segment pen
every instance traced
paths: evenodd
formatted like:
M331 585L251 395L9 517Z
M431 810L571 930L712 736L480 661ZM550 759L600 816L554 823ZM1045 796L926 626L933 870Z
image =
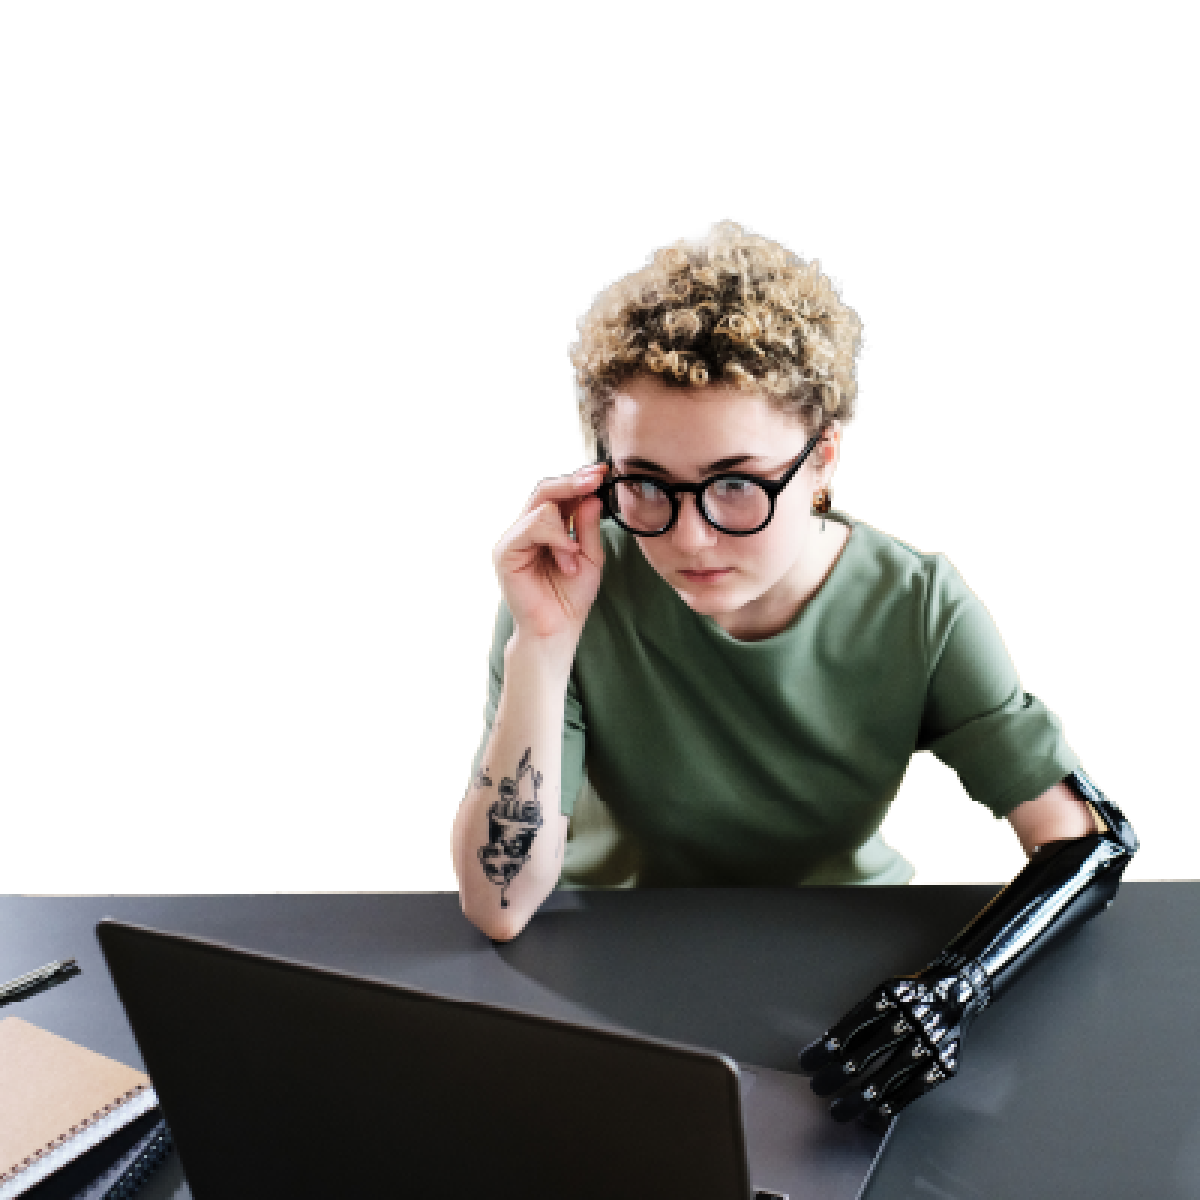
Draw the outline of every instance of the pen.
M0 987L0 1002L4 1002L21 992L47 981L64 972L77 970L76 960L72 958L54 962L14 979Z

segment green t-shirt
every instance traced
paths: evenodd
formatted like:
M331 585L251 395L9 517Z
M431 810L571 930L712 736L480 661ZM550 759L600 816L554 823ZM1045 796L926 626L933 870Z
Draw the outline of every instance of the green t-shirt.
M823 583L788 628L762 641L738 642L709 617L695 614L647 562L634 539L609 519L602 522L606 561L599 593L582 631L564 706L561 809L572 816L561 884L623 886L779 885L825 883L905 883L913 867L877 833L914 751L928 750L957 772L968 794L1000 818L1051 787L1080 765L1052 712L1023 688L990 614L943 555L919 552L870 526L835 512L830 517L852 527L846 545ZM473 769L477 769L491 729L503 679L503 652L514 623L502 602L493 640L484 733Z

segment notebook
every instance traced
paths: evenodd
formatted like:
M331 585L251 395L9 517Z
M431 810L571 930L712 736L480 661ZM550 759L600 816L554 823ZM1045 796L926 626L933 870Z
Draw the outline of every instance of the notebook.
M97 927L99 941L173 1135L194 1200L413 1195L449 1200L664 1200L733 1200L790 1195L791 1200L855 1200L869 1176L886 1135L833 1122L802 1076L788 1072L740 1066L720 1053L608 1027L561 1020L260 954L215 942L107 920Z
M0 1200L13 1200L158 1105L158 1099L147 1075L12 1016L0 1021Z

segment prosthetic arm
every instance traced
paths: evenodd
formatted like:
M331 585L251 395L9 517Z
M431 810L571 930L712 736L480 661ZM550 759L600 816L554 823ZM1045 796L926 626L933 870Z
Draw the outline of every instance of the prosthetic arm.
M810 1087L821 1097L842 1093L830 1106L835 1120L884 1121L958 1071L962 1039L976 1016L1007 990L1049 944L1111 904L1123 871L1140 844L1128 820L1080 770L1063 780L1075 794L1089 804L1106 827L1106 831L1038 846L1027 865L951 942L933 962L916 974L888 979L799 1055L801 1070L813 1076Z

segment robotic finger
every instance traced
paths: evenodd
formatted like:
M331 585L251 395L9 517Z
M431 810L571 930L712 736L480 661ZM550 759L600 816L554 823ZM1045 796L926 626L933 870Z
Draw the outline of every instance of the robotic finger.
M829 1064L841 1061L845 1048L854 1040L881 1023L884 1017L893 1006L881 989L857 1005L833 1027L802 1050L799 1057L799 1063L803 1073L812 1074Z
M941 1083L948 1075L936 1058L928 1055L919 1047L908 1047L907 1051L908 1063L904 1050L897 1053L898 1062L885 1081L879 1084L870 1084L834 1102L831 1106L831 1115L839 1122L861 1119L881 1118L889 1120L905 1107Z
M871 1026L865 1029L815 1075L812 1081L812 1091L821 1096L831 1095L853 1081L862 1079L876 1070L882 1057L906 1040L912 1044L912 1027L899 1011L893 1009L885 1014L881 1014Z

